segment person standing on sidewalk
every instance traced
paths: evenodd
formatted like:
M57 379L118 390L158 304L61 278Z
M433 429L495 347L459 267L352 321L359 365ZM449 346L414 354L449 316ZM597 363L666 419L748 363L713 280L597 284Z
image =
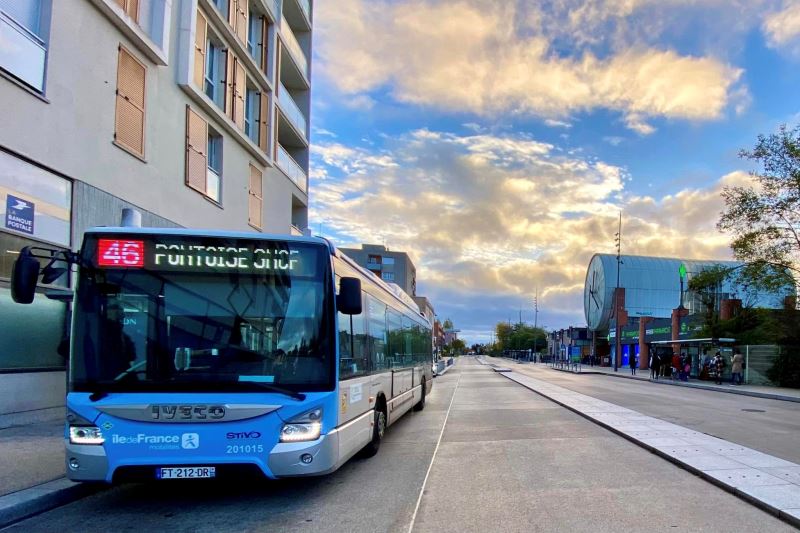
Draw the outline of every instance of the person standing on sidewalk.
M742 373L743 369L744 357L738 348L734 350L734 355L732 359L732 368L731 383L734 385L741 385L743 381Z
M636 371L637 363L636 365L637 358L635 354L631 354L629 359L630 365L631 375L636 375Z
M715 383L722 385L722 375L724 367L724 359L718 350L712 362L715 370Z

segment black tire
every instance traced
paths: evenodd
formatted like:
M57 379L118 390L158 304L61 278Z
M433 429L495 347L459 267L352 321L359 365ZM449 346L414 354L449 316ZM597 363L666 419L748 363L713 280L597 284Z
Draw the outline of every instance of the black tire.
M382 439L385 433L387 420L385 404L381 404L374 410L373 434L372 439L360 452L361 457L366 458L372 457L378 453Z
M421 398L418 403L413 406L413 410L417 412L422 411L425 406L426 397L427 391L426 393L427 386L425 377L421 382L421 386L422 394Z

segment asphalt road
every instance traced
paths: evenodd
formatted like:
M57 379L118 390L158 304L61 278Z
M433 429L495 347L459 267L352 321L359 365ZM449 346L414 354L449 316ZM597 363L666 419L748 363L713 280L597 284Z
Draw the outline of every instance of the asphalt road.
M514 371L549 381L554 384L670 422L705 433L800 464L800 403L759 398L684 387L660 385L647 382L595 374L574 374L553 370L544 365L509 363Z
M794 531L790 526L706 482L495 373L470 358L462 358L454 369L436 380L425 411L408 415L389 429L379 455L369 460L352 460L336 473L323 478L229 485L214 483L167 483L117 487L14 525L8 531L22 532L173 531L177 532L274 531L342 532L513 531Z

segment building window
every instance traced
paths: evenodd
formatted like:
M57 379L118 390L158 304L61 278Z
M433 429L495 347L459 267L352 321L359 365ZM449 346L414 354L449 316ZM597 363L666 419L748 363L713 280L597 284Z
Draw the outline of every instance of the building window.
M39 92L43 92L44 86L45 63L47 48L44 33L45 25L42 20L42 3L51 0L0 0L0 68Z
M187 105L186 184L216 202L220 204L221 196L222 162L222 136L208 125L207 121Z
M382 279L386 281L395 281L395 273L393 272L382 272Z
M257 229L261 229L262 225L262 213L263 201L262 194L263 180L261 170L251 164L250 167L250 174L248 196L249 215L248 220L249 224Z
M229 0L211 0L212 2L225 19L227 20L229 16Z
M204 91L209 98L220 108L224 110L224 97L225 93L224 86L223 74L225 70L226 55L219 42L212 38L208 38L206 47L205 62Z
M252 11L249 13L247 39L247 48L248 52L258 65L261 61L261 49L262 29L263 19Z
M385 265L394 265L395 263L395 259L391 257L383 257L382 259L382 263Z
M114 139L116 144L138 156L144 157L145 93L145 80L146 70L145 66L123 47L119 46Z
M260 103L260 92L253 88L248 87L245 103L245 127L244 129L245 133L254 143L259 144L259 119L260 115L259 111Z
M208 155L208 168L206 188L206 196L219 203L220 199L222 168L222 137L215 131L209 127L207 145Z

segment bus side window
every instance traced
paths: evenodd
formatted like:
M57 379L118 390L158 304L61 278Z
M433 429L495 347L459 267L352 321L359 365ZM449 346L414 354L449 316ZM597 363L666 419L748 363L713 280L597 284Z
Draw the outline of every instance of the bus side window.
M352 330L351 327L351 315L347 315L340 313L338 315L339 327L340 379L345 379L354 376L363 374L368 371L368 362L366 350L366 340L365 321L364 314L358 315L352 315Z
M367 295L367 299L369 336L369 350L370 368L373 372L391 368L391 362L386 355L386 305L369 295Z

